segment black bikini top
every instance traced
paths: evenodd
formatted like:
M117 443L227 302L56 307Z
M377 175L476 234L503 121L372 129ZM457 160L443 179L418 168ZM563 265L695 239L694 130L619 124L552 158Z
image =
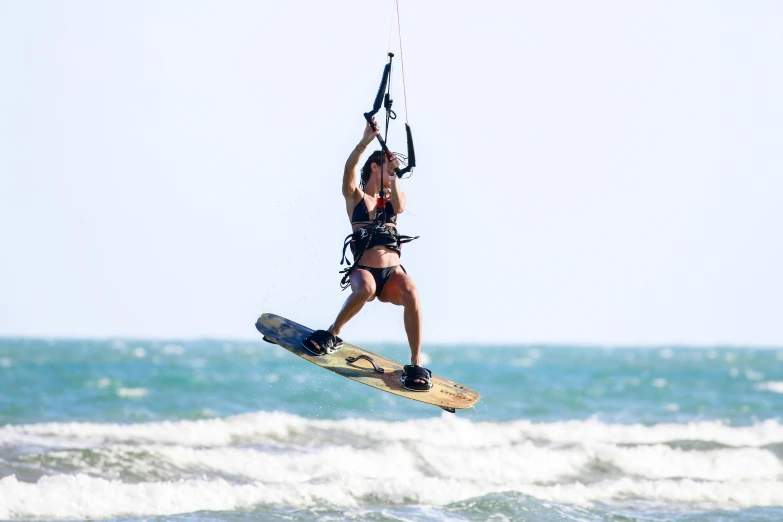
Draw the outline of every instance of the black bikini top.
M352 213L351 219L351 223L354 224L358 222L371 222L372 220L369 215L369 212L363 195L361 200L355 207ZM397 219L397 215L393 208L391 201L387 199L384 219L384 223L392 223L396 224Z

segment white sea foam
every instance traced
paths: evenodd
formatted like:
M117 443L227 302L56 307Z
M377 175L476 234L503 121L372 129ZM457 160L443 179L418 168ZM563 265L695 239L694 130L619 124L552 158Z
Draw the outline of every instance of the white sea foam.
M641 427L602 424L595 421L544 424L514 423L475 423L447 418L396 423L373 421L315 421L285 414L265 413L217 419L125 425L79 424L48 424L0 427L0 442L6 445L29 445L50 448L96 448L110 479L114 470L130 465L127 471L142 476L154 469L154 477L179 478L182 470L208 474L215 473L242 480L297 482L329 472L352 474L362 475L363 462L394 462L396 466L387 468L392 479L404 468L426 467L425 474L443 477L468 476L480 483L545 483L566 480L579 480L599 470L615 470L615 474L651 479L688 478L707 480L770 480L783 476L783 464L772 452L758 446L779 439L781 427L773 421L744 429L713 425L719 433L711 433L706 426L688 429L680 425ZM718 438L748 442L747 446L695 451L689 451L661 443L683 439L702 441ZM102 475L101 469L92 467L96 458L80 459L78 452L68 464L71 471ZM581 436L564 436L581 429ZM246 446L261 444L262 450Z
M287 414L260 412L221 419L133 424L56 423L0 427L0 445L39 447L39 453L25 452L24 470L38 469L43 476L34 483L21 482L12 476L0 479L0 518L102 518L126 516L160 516L202 510L244 509L270 503L294 506L331 505L351 508L380 503L440 505L493 493L518 492L547 501L576 503L640 501L724 507L783 506L783 463L763 445L783 442L783 425L773 420L746 427L733 427L714 422L647 426L607 424L596 420L551 423L511 422L474 422L445 414L440 418L394 422L362 420L311 420ZM687 439L698 444L670 444ZM716 447L709 442L718 442L729 447Z
M587 452L593 456L596 462L611 466L619 470L625 475L651 479L676 478L688 478L715 481L775 479L783 476L783 463L770 451L756 448L724 449L705 451L688 451L663 445L623 446L600 444L586 447Z
M307 430L310 425L320 421L310 421L293 415L263 412L236 416L223 419L210 419L190 421L171 421L131 424L65 423L46 423L23 425L8 425L0 428L0 445L20 445L29 444L50 447L88 447L110 442L124 442L139 443L150 442L191 446L228 446L240 440L267 442L284 439L295 433Z
M546 487L535 486L519 488L523 492L543 500L580 504L596 502L609 502L641 500L652 503L665 504L675 503L692 505L705 509L723 508L728 509L779 506L783 505L783 481L755 481L703 482L690 479L652 481L623 478L615 481L606 481L589 485L578 483Z
M689 479L654 481L625 478L591 484L575 483L551 485L504 484L500 485L486 485L462 478L417 477L413 480L400 475L392 480L360 476L348 477L339 483L310 481L293 488L290 484L260 483L235 484L224 480L185 480L173 482L126 483L81 475L44 477L35 483L20 482L14 477L0 478L0 519L32 518L63 519L133 516L161 516L205 510L239 510L265 504L287 505L296 507L321 506L356 508L368 503L440 505L493 493L519 492L542 500L584 505L596 502L626 502L641 499L649 503L671 504L675 503L708 508L744 508L758 506L779 506L783 497L783 482L764 481L700 482Z
M117 468L132 462L132 470L137 477L151 471L158 477L170 472L166 479L175 480L185 471L195 476L216 475L244 482L249 480L276 483L298 484L312 480L340 482L353 477L394 481L404 477L439 478L462 477L476 484L547 483L578 478L594 459L591 453L581 448L567 450L539 447L531 443L502 448L488 448L457 453L447 449L419 444L392 443L379 446L360 448L345 444L311 448L198 448L167 446L127 446L122 449L99 450L99 458L85 458L77 451L71 459L65 454L61 458L80 472L95 475L104 475L95 465L96 460L112 472ZM110 474L104 478L116 477Z
M762 391L768 391L776 393L780 393L783 394L783 382L777 381L770 381L768 382L761 383L755 386L755 389Z
M426 441L435 445L454 446L466 448L499 445L534 440L556 443L576 443L603 442L621 444L649 444L688 440L692 441L713 442L737 447L747 446L756 447L783 441L783 426L776 420L767 420L747 427L732 427L718 421L708 421L678 424L670 423L649 426L638 424L610 424L595 420L536 423L528 421L518 421L503 423L473 422L444 414L442 418L423 421L408 421L390 424L374 421L357 420L353 421L322 421L324 426L339 427L341 422L350 422L350 432L365 438L395 440L413 440Z
M753 448L688 451L663 445L620 446L604 444L542 446L533 442L468 450L435 446L424 443L382 443L360 447L343 442L333 441L329 444L313 447L288 445L266 446L261 448L235 447L199 448L169 445L113 445L92 450L70 449L49 452L40 459L51 469L52 461L70 473L82 473L109 479L131 476L146 480L176 480L185 477L218 476L242 482L255 481L298 484L312 479L339 482L351 476L392 480L401 475L411 477L467 477L475 483L490 486L508 484L553 484L561 482L592 480L602 477L628 476L641 479L672 479L687 478L712 481L749 480L774 480L783 476L783 463L769 450ZM26 464L31 466L35 462L28 456Z
M149 394L147 388L126 388L122 387L117 389L117 396L125 398L141 398Z
M783 424L776 420L766 420L750 426L735 427L716 421L659 424L649 426L638 424L609 424L594 419L544 423L536 423L526 420L506 422L475 422L445 413L439 418L393 422L358 419L332 420L314 420L279 412L259 412L223 418L186 421L171 421L131 424L67 423L49 423L0 426L0 444L36 444L48 439L46 446L70 445L76 442L86 443L121 442L174 444L185 446L228 446L238 443L278 443L304 438L311 441L356 440L385 443L398 442L422 442L429 445L460 449L499 447L532 441L573 444L601 443L624 444L658 444L676 441L712 442L734 447L757 447L783 442Z

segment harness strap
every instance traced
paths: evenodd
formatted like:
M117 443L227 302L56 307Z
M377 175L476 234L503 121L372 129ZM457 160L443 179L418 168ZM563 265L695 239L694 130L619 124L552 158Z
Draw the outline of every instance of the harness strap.
M340 265L346 264L349 266L338 273L343 274L340 284L343 290L347 289L350 285L350 276L353 271L368 248L373 245L373 237L376 232L387 233L393 236L396 242L396 247L398 250L401 245L412 241L419 238L419 236L414 237L405 235L400 235L395 227L387 227L375 222L371 225L365 226L350 234L345 238ZM347 256L347 249L356 241L360 242L358 251L354 252L354 260L352 265ZM357 233L362 237L355 239ZM379 215L376 214L376 221Z
M347 236L344 243L343 254L343 260L349 264L348 268L342 270L338 273L344 274L340 283L342 291L346 289L350 286L350 276L359 261L371 243L375 227L373 222L373 226L366 227L362 227L355 232ZM367 238L357 255L354 255L354 264L352 265L347 259L346 254L346 250L353 240L353 236L360 230L365 230L368 229ZM376 212L376 220L378 216ZM341 265L343 264L341 260Z
M349 267L351 264L350 260L347 259L346 252L348 248L351 244L352 242L353 234L349 234L345 239L344 241L344 245L340 265L346 264L346 262Z

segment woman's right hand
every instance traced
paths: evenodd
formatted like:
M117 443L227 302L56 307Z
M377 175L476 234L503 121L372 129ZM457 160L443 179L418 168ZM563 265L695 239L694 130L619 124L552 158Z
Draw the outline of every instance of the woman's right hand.
M367 121L365 128L363 137L360 143L366 148L375 138L380 132L379 130L374 130L372 126ZM378 123L374 117L372 119L375 129L379 129Z

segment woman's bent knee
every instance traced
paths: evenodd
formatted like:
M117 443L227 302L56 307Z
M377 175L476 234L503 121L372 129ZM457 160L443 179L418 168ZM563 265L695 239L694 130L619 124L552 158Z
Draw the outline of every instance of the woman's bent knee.
M404 306L409 307L419 307L419 298L417 290L414 285L407 286L407 284L402 293L402 301Z
M351 276L352 290L353 294L367 301L371 301L375 297L376 287L374 279L367 272L358 270Z
M359 285L355 288L354 293L355 294L366 301L370 301L374 299L376 290L375 285L370 283L371 284L363 284Z

